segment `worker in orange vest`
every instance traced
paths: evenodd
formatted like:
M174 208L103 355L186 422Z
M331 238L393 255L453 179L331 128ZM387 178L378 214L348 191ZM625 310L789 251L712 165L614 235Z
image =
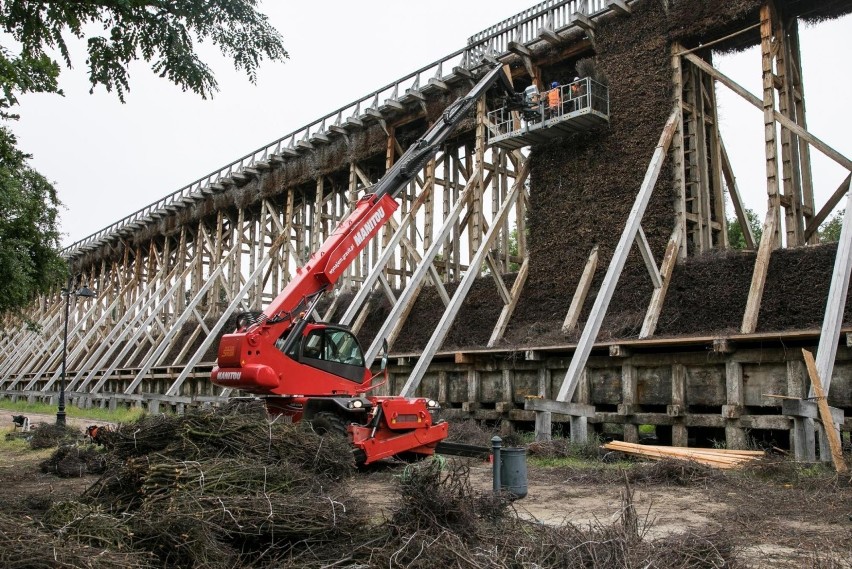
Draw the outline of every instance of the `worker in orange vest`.
M560 89L558 82L554 81L551 85L551 89L546 94L547 110L546 114L547 118L552 118L560 115L561 99Z

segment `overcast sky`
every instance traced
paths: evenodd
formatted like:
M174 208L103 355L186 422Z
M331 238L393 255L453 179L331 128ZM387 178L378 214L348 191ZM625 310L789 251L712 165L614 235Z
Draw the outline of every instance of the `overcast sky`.
M90 96L82 43L72 54L75 70L62 70L61 85L67 96L35 95L21 96L20 121L12 126L22 149L34 155L31 164L55 183L66 209L62 214L63 244L69 244L94 232L230 162L362 96L464 46L469 36L534 4L507 0L403 2L376 0L285 3L267 0L260 7L282 34L291 58L284 63L266 63L261 69L256 87L207 45L202 53L215 72L222 91L207 102L152 74L143 62L131 67L131 90L124 105L101 88ZM852 156L852 116L846 104L852 91L852 80L841 57L852 52L852 17L804 29L802 34L808 129L846 156ZM765 194L762 113L719 86L723 136L748 207L765 212ZM721 69L760 97L760 52L754 49L717 61ZM815 152L817 209L845 177L843 170ZM612 77L611 88L618 88L618 77Z

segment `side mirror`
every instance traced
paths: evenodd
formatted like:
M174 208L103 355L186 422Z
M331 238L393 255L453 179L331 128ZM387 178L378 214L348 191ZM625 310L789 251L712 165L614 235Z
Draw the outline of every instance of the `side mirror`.
M388 343L386 339L383 339L382 348L382 358L380 368L383 372L386 369L388 360Z

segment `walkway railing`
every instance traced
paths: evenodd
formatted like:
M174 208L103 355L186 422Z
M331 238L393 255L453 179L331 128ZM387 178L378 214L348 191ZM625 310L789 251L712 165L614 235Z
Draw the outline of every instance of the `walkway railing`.
M569 27L573 21L573 15L578 12L587 15L593 15L607 10L607 0L545 0L468 38L468 50L481 54L488 52L500 54L507 52L509 42L513 42L526 44L538 40L542 29L554 31Z
M540 30L545 29L557 32L572 26L572 14L578 11L590 16L607 11L606 0L546 0L471 37L466 47L456 51L366 95L276 140L249 153L82 239L65 248L61 253L67 257L98 248L103 242L116 235L133 232L157 219L202 200L208 195L223 191L231 184L245 179L268 167L270 162L298 155L298 150L310 150L313 146L326 143L344 129L356 128L403 110L403 104L416 99L422 94L443 87L442 83L467 75L479 66L486 55L498 57L506 53L509 40L529 44L540 40Z

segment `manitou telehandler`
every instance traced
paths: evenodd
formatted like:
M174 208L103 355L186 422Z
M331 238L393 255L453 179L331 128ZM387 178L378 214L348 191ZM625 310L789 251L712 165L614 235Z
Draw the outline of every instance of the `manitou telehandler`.
M365 195L303 267L299 268L287 286L263 312L239 319L237 332L222 336L218 350L218 366L212 370L211 379L215 384L264 397L269 413L286 415L294 421L310 421L317 432L345 434L353 444L356 463L364 465L395 455L431 455L437 443L447 436L448 424L433 421L432 411L439 407L435 401L422 398L369 395L375 377L366 366L362 350L354 334L347 327L312 321L311 315L323 295L331 291L339 278L398 208L397 196L437 152L440 146L469 112L477 100L493 85L499 82L511 102L519 99L501 65L489 71L466 96L452 104L422 138L412 145L373 187L373 193Z

